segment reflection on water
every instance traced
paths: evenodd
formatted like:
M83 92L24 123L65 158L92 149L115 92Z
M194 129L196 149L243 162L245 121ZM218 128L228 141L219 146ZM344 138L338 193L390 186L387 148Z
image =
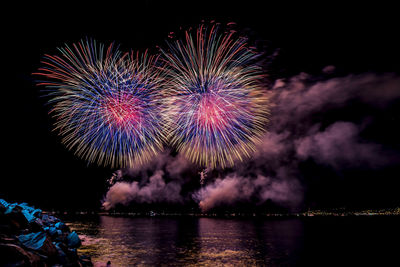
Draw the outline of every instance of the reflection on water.
M259 221L200 218L132 218L101 216L97 219L74 222L69 222L69 227L78 232L83 240L83 245L79 251L90 256L95 263L105 263L109 261L116 266L129 266L133 265L144 266L166 265L183 266L216 266L220 265L229 266L245 266L264 265L269 263L288 262L288 254L296 254L298 238L291 238L301 232L302 224L300 220L293 219L285 220L271 220L267 223Z
M378 256L380 261L391 253L389 247L382 243L390 235L395 240L400 236L397 227L399 220L381 221L361 219L347 219L321 218L307 219L301 218L261 219L257 220L245 219L184 218L135 218L102 216L78 221L69 220L69 227L78 232L83 240L83 245L80 250L84 254L90 255L95 263L105 265L106 261L111 261L112 266L271 266L316 265L324 266L328 263L337 264L343 264L341 257L346 258L353 256L358 263L370 250L376 254L369 254ZM375 235L376 227L383 224L386 228Z

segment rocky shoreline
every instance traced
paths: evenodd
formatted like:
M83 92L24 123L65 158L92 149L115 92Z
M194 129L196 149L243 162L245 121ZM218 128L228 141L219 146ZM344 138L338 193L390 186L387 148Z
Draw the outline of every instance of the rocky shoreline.
M76 232L70 230L68 226L58 218L48 214L25 203L10 203L0 198L0 266L84 266L93 266L91 258L77 253L77 248L82 244Z

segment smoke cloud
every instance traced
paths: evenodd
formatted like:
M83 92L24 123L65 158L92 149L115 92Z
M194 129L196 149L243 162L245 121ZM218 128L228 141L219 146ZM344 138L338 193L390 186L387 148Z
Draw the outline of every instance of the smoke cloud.
M254 204L261 204L267 200L272 200L279 204L288 205L295 205L299 203L300 199L300 194L296 191L299 187L298 181L294 180L290 182L287 180L272 179L260 175L255 179L247 177L240 177L232 175L229 175L223 179L217 179L212 183L194 193L193 198L199 202L199 206L203 211L207 211L216 206L225 205L230 205L239 202L248 202L253 199L258 202Z
M336 122L328 127L323 131L320 132L311 130L310 134L302 138L296 139L296 151L299 158L302 159L312 158L317 162L323 164L327 164L337 169L348 167L358 167L367 165L371 168L378 168L390 163L394 160L379 144L364 142L360 140L359 135L360 129L356 124L348 122Z
M140 169L122 170L123 176L140 177L140 181L117 181L107 192L103 205L107 210L118 204L127 205L132 202L144 203L161 202L170 202L181 203L194 200L204 212L216 207L233 205L237 203L251 203L258 206L268 200L284 207L298 208L302 203L307 186L307 179L300 170L303 163L307 161L339 172L346 169L378 169L399 164L400 152L391 145L392 140L383 141L376 132L376 123L383 119L377 115L397 104L400 97L400 77L394 74L382 74L368 73L338 77L331 77L335 71L335 66L329 66L323 69L321 76L317 77L302 73L291 78L277 80L269 91L271 103L271 120L268 131L262 139L256 152L246 161L238 163L230 170L208 171L203 172L180 156L173 156L168 151L162 154L151 163ZM197 184L197 188L187 192L181 191L184 185L194 180L200 180L200 176L204 185Z
M131 183L127 182L118 182L111 187L107 193L103 205L106 210L112 208L118 203L126 205L132 202L141 203L166 202L181 202L182 200L180 196L181 186L179 183L173 181L168 183L165 182L163 178L164 172L158 169L149 179L148 183L143 186L139 186L139 182L135 181Z

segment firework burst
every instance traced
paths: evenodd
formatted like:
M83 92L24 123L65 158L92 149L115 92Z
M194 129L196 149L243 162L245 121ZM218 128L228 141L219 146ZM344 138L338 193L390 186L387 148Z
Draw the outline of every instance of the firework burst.
M164 137L161 118L162 108L160 101L160 87L163 79L161 73L155 66L157 58L146 53L142 54L127 53L123 54L111 44L106 50L102 44L98 44L94 41L86 40L69 47L60 48L61 56L44 55L43 65L36 74L45 77L47 81L39 81L38 84L46 86L52 107L50 112L56 119L55 128L62 137L62 142L78 156L92 163L114 167L126 167L144 163L162 149Z
M178 40L169 44L169 50L162 50L166 63L165 71L169 77L166 87L166 106L168 107L167 118L169 122L169 139L172 145L192 161L203 166L214 168L218 166L223 167L232 166L236 160L242 160L250 155L255 149L255 145L260 136L265 130L265 126L268 121L268 101L261 82L263 75L260 67L255 63L259 55L248 48L244 38L236 38L234 32L222 33L215 26L208 30L202 26L197 29L195 38L187 31L185 41Z

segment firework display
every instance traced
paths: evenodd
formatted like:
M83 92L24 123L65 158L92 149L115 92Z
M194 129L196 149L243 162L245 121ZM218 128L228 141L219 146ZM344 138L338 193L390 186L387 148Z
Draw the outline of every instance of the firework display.
M164 137L163 124L161 120L162 106L160 102L161 93L160 88L163 80L161 71L155 67L158 58L145 53L122 53L112 44L106 49L103 45L91 40L87 40L60 49L60 56L45 55L42 66L36 74L46 78L44 82L39 80L38 84L46 86L52 108L50 112L56 119L55 128L62 137L62 142L78 156L92 163L114 167L125 167L144 163L163 148Z
M262 72L260 67L255 63L259 55L248 48L244 38L235 37L235 32L221 32L216 25L209 29L200 25L194 38L190 32L186 32L185 41L179 40L168 43L168 50L162 50L166 65L164 70L169 78L166 84L165 100L168 111L165 119L168 123L168 136L171 145L193 162L211 168L232 166L236 160L242 160L255 150L255 144L265 130L265 126L268 121L268 100L262 86Z

